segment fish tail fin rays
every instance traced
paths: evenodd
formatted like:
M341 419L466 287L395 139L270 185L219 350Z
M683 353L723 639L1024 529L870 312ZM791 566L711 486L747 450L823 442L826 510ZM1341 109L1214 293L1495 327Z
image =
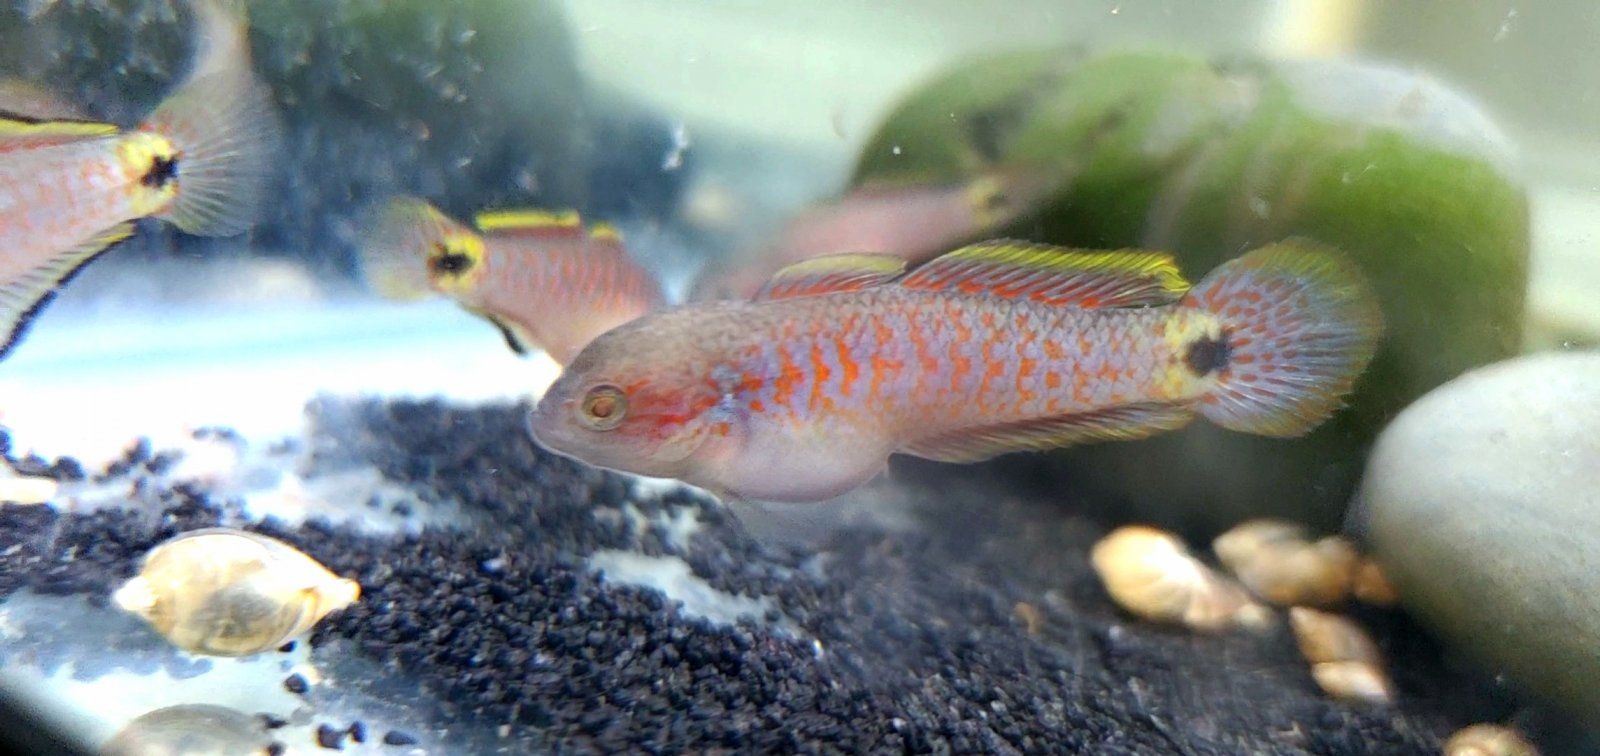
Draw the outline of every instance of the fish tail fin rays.
M1216 373L1215 387L1200 400L1200 414L1226 429L1276 437L1295 437L1311 430L1333 414L1373 357L1384 326L1377 298L1354 264L1339 252L1306 240L1294 239L1255 250L1216 269L1185 297L1184 304L1206 311L1220 320L1221 338L1191 341L1184 359L1195 373Z
M356 254L360 271L370 288L383 298L396 301L416 301L432 295L427 261L437 245L444 244L452 231L464 234L472 233L424 200L413 197L397 197L371 211Z
M254 223L262 209L273 170L273 156L281 142L281 128L269 89L252 74L244 41L208 40L206 58L198 63L194 73L138 129L159 134L171 142L176 153L177 195L170 208L158 215L189 233L206 236L228 236L244 232ZM209 53L214 50L230 51L225 61ZM233 33L242 35L242 27Z
M86 264L109 247L125 239L133 233L135 226L130 222L115 225L74 247L58 254L43 265L29 271L17 279L0 287L0 359L4 359L21 341L33 318L53 300L59 290Z

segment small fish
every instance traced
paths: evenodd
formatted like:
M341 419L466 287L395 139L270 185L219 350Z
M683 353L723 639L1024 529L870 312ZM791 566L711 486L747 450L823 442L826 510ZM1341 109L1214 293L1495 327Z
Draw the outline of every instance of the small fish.
M963 183L898 186L871 185L860 187L839 199L803 210L786 224L772 245L740 258L750 261L703 278L696 286L691 300L749 299L771 276L785 267L811 258L844 253L870 253L897 256L913 264L1008 224L1036 206L1061 182L1024 169L995 170Z
M361 251L362 267L370 283L384 296L405 301L434 292L454 298L461 306L495 324L515 352L522 355L537 347L563 365L596 336L662 306L663 296L657 282L627 255L619 232L603 223L584 229L576 212L517 210L481 213L475 219L476 230L455 221L420 199L404 198L391 201L382 211Z
M1003 240L962 247L906 274L903 260L888 256L842 255L807 261L780 272L753 301L693 304L647 316L599 337L572 361L529 416L530 432L546 448L601 466L653 477L672 477L719 493L760 501L819 501L839 495L877 475L892 452L956 463L1099 440L1140 438L1185 425L1197 414L1228 429L1277 437L1302 435L1332 414L1372 357L1382 326L1375 295L1341 254L1298 239L1263 247L1221 266L1191 289L1169 255L1144 252L1079 252Z
M153 217L169 221L188 234L226 236L243 232L253 221L263 197L278 127L268 91L253 78L241 39L244 29L241 16L222 27L206 16L200 25L203 35L225 35L235 39L204 39L202 50L231 50L239 54L225 65L217 56L203 53L196 71L140 125L126 131L111 124L77 120L52 120L29 113L0 113L0 359L19 344L30 322L75 273L110 246L133 234L135 219Z

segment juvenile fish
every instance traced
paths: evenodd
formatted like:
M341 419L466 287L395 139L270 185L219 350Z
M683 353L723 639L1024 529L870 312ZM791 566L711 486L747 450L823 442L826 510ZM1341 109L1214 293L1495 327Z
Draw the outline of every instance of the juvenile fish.
M749 299L779 270L804 260L840 253L866 253L892 255L916 263L1002 227L1037 206L1060 182L1035 172L1014 169L992 171L961 183L893 186L863 186L836 200L807 208L788 221L771 245L749 254L733 267L711 273L697 283L690 300Z
M445 295L496 326L518 355L540 348L563 365L596 336L662 306L662 293L655 279L627 255L619 232L605 223L583 228L577 213L522 210L481 213L475 219L476 230L457 222L420 199L404 198L391 201L383 210L361 254L366 278L383 296L409 300L433 292Z
M672 477L722 493L761 501L819 501L842 493L877 475L892 452L957 463L1099 440L1140 438L1187 424L1197 413L1228 429L1283 438L1304 433L1328 418L1371 359L1382 327L1375 296L1342 255L1301 240L1261 248L1220 266L1192 289L1167 255L1141 252L1084 253L1003 240L968 246L904 274L901 259L848 254L811 260L781 272L754 301L698 303L648 316L599 337L571 362L530 416L530 431L542 446L593 464L648 476Z
M215 25L216 6L206 6L201 31L232 38L203 40L203 51L231 50L236 54L226 60L211 52L202 52L194 74L142 123L127 131L109 123L45 119L34 113L0 113L0 359L19 344L30 322L79 269L113 244L132 235L135 219L153 217L168 221L190 234L221 237L242 232L253 222L261 202L278 128L268 92L252 75L245 52L242 17L232 17L229 25ZM26 107L19 96L11 100L13 107Z

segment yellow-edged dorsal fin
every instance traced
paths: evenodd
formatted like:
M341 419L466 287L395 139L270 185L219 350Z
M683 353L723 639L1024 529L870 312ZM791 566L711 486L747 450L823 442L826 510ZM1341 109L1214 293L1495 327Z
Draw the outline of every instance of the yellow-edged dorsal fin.
M621 232L614 226L610 223L600 222L592 225L589 229L589 234L591 238L599 241L616 242L620 243L623 239Z
M1140 307L1173 304L1190 288L1170 255L1139 250L1083 251L1011 240L996 240L967 246L936 258L900 280L898 285L914 289L949 291L1037 301L1047 304L1090 308Z
M475 216L474 221L479 230L486 233L510 234L555 237L573 237L583 235L579 213L573 210L507 209L481 212Z
M116 135L120 130L112 124L89 121L63 120L40 120L10 113L0 113L0 153L21 149L48 146Z
M85 265L106 249L131 235L135 229L131 222L124 222L108 228L74 247L58 253L14 280L0 286L0 359L4 358L21 340L31 322L65 284Z
M753 298L757 301L785 299L837 292L860 290L883 284L903 274L906 264L905 260L897 256L865 253L845 253L817 257L788 266L773 276Z

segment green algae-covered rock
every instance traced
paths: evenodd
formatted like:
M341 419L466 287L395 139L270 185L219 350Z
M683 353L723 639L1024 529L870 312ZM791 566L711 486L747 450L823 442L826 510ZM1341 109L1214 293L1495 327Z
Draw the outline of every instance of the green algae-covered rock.
M1142 442L1081 447L1051 455L1063 474L1116 500L1119 515L1155 520L1203 535L1250 515L1276 514L1332 527L1353 489L1366 451L1380 427L1409 402L1468 368L1514 354L1519 346L1529 240L1527 198L1509 172L1510 152L1493 124L1459 94L1408 72L1349 62L1211 61L1175 54L1135 53L1086 57L1067 52L1024 52L961 65L908 96L871 139L859 160L856 183L893 178L949 179L988 165L1029 165L1065 177L1064 186L1039 214L1016 222L1009 234L1057 244L1094 248L1149 247L1173 252L1193 281L1244 250L1292 236L1308 236L1344 249L1362 266L1380 294L1388 324L1384 346L1341 413L1309 436L1289 441L1249 437L1199 422L1182 431Z

